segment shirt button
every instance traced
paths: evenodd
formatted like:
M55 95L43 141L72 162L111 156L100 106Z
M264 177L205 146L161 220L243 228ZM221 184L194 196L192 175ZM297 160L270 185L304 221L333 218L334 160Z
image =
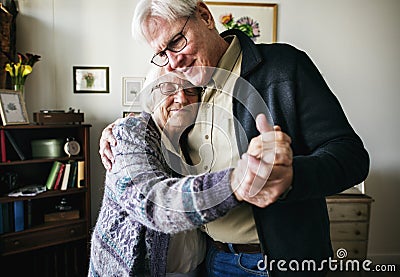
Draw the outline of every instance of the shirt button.
M205 139L208 140L209 139L209 135L205 135Z
M208 166L204 166L204 170L208 170Z

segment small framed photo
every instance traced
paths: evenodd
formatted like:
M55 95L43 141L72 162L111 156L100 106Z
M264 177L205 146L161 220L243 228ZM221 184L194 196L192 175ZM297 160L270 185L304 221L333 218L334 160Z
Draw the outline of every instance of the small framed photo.
M73 66L73 79L74 93L109 93L109 67L101 67L79 66Z
M29 121L25 104L24 100L21 94L21 92L17 91L0 89L0 108L2 123L4 126L9 125L25 124L29 124Z
M141 89L142 90L145 79L144 77L123 77L123 103L121 103L125 106L129 106L135 111L140 111L141 109L140 96Z
M122 117L123 115L123 117L132 116L133 115L134 116L140 113L129 111L123 111Z

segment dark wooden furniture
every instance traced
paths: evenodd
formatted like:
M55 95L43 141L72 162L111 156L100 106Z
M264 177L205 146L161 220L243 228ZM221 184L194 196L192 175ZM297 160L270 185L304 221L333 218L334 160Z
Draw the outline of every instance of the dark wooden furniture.
M0 175L9 172L14 172L17 177L17 184L20 186L36 184L45 184L54 161L60 161L65 163L71 160L76 161L84 161L84 180L81 188L75 187L64 190L49 190L34 196L10 197L6 194L0 196L0 204L12 203L23 199L25 226L24 230L16 232L11 231L0 234L0 269L12 272L12 276L83 276L87 275L91 214L90 209L90 181L89 138L91 125L85 124L70 124L66 125L20 125L0 127L0 131L4 130L10 133L21 150L27 158L22 161L7 138L5 144L7 156L7 160L0 163ZM68 157L67 155L55 158L39 158L32 159L31 141L39 139L61 138L66 139L72 137L80 143L81 149L79 155ZM79 218L52 222L44 222L44 215L54 210L55 206L59 204L62 198L66 199L68 204L79 211Z

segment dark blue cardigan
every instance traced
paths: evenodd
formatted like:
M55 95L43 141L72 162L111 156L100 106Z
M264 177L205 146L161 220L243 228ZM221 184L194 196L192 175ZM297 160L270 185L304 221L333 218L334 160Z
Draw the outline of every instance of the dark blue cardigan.
M325 82L315 65L305 53L285 44L255 44L244 34L237 30L228 30L221 36L236 35L239 39L243 53L241 76L249 82L237 82L233 102L233 113L246 134L240 134L238 126L236 128L240 154L246 151L249 140L258 134L255 125L254 116L260 112L265 112L268 107L272 121L292 138L294 177L291 190L285 199L277 202L266 208L253 207L254 216L262 248L269 260L283 259L288 262L293 259L299 260L312 259L319 261L326 259L333 254L330 240L329 221L325 197L340 192L357 184L365 179L369 170L369 156L360 139L350 125L338 101ZM302 276L302 273L280 272L275 267L272 276ZM308 272L304 276L315 276Z

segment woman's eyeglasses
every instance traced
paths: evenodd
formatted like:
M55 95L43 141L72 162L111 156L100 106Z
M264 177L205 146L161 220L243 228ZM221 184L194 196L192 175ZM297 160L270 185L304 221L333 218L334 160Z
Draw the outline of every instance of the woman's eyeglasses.
M151 62L152 63L160 67L162 67L168 64L169 63L169 59L167 54L166 53L167 50L177 53L183 50L187 45L187 40L185 36L183 35L183 31L185 27L191 16L189 16L180 32L177 34L170 40L165 49L157 53L152 57Z
M152 88L152 92L159 89L161 93L162 94L168 96L174 95L175 94L181 89L183 90L185 95L188 96L200 96L204 89L203 87L197 87L188 85L188 86L176 83L170 82L164 82L157 85Z

